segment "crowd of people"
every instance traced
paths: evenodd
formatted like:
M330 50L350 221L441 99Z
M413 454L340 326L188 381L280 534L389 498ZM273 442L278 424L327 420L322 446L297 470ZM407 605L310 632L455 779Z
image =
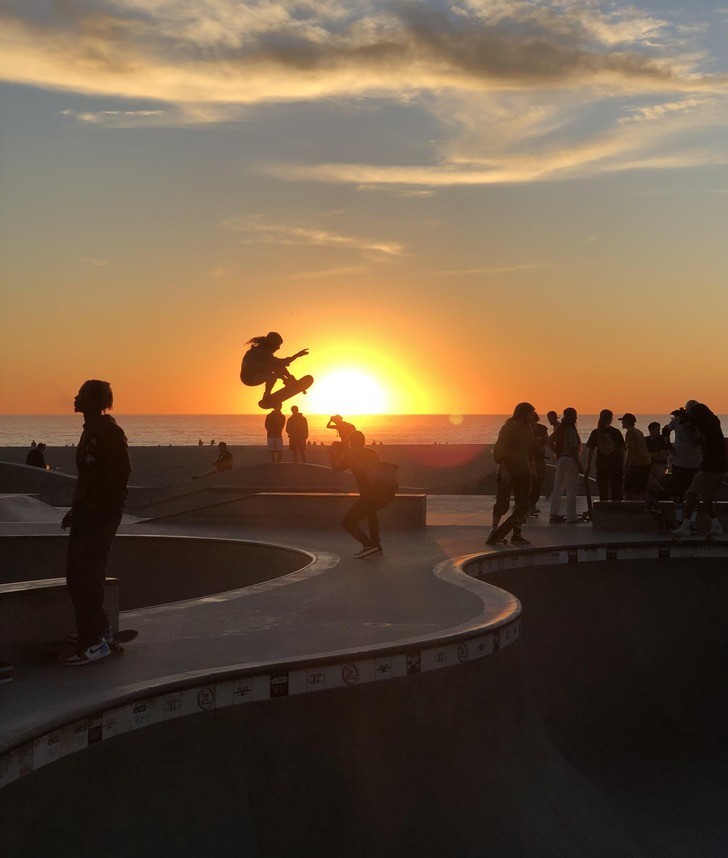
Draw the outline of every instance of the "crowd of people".
M567 407L560 418L554 410L546 414L551 431L542 423L533 406L527 402L519 403L500 432L492 453L497 465L495 502L489 544L503 543L511 532L513 544L529 544L521 530L529 516L541 512L536 505L541 497L547 459L551 459L555 470L550 500L549 521L553 524L578 522L577 497L582 476L588 478L594 462L599 501L637 500L671 498L675 504L676 534L687 535L695 528L699 503L703 500L710 519L710 535L716 536L723 532L717 516L715 501L728 472L725 441L719 419L705 403L689 400L685 406L674 410L667 424L649 423L647 436L638 428L636 416L629 412L618 418L624 433L612 425L615 414L606 408L600 412L598 423L583 446L577 426L577 410ZM511 508L511 496L514 504L510 516L501 525L501 519ZM565 516L560 510L565 496Z

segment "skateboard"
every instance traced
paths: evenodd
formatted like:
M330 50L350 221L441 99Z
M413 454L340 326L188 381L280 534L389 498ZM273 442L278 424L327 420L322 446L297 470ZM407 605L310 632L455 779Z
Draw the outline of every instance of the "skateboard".
M645 501L645 509L652 515L656 522L658 527L658 531L663 532L672 532L677 525L675 521L671 520L662 509L658 500L654 497L648 495Z
M281 405L284 401L300 393L305 393L314 382L314 378L310 375L306 375L299 379L289 382L283 387L263 397L258 403L259 407L265 409L272 408L277 405Z
M77 649L77 645L68 640L59 641L41 644L32 645L51 660L56 662L62 655L70 655ZM125 652L125 644L131 643L138 635L138 630L126 629L115 633L113 641L108 644L112 654L121 655Z
M586 522L591 522L592 518L593 504L588 474L584 474L584 480L585 494L587 506L587 510L579 515L579 521Z
M486 540L486 544L491 545L508 544L506 538L515 525L522 523L522 519L512 514L499 525L497 529L490 534Z

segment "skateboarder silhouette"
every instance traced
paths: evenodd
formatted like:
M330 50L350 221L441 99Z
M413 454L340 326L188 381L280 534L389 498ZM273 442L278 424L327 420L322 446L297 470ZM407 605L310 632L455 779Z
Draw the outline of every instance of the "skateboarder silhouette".
M250 347L243 357L240 374L241 382L247 386L265 385L264 394L258 405L264 409L270 409L280 404L290 397L307 390L313 382L313 377L309 375L296 379L288 370L288 365L298 358L308 354L308 349L304 349L287 358L277 358L275 353L283 343L281 335L276 332L270 332L266 335L255 337L248 341ZM271 389L279 378L285 385L275 391Z

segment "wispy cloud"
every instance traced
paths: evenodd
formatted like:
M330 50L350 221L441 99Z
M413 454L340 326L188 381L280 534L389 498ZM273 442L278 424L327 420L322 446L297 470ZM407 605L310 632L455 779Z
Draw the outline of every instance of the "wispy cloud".
M265 222L257 218L242 217L244 218L230 218L223 222L222 227L227 230L247 235L241 242L246 243L289 245L306 245L362 251L389 256L399 256L405 252L404 246L397 242L385 241L340 234L323 228L289 224L284 224Z
M502 274L517 273L525 271L544 269L551 267L549 263L524 263L515 265L462 269L458 269L440 270L434 273L445 276L469 276L483 274Z
M59 114L85 124L112 127L135 127L140 125L159 124L159 120L165 116L166 111L160 109L150 110L106 110L93 112L87 111L78 111L71 109L61 110Z
M340 278L358 275L368 270L361 266L356 267L345 267L294 273L289 279L294 281L305 280L314 280Z
M96 258L83 256L74 256L73 259L79 262L96 267L102 268L103 267L108 267L109 263L108 261L102 260Z

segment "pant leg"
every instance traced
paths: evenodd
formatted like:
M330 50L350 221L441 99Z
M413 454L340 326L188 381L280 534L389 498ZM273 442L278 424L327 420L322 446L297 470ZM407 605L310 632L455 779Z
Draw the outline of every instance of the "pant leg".
M378 520L375 505L360 497L354 503L341 521L342 527L364 546L379 544L379 535ZM370 532L369 536L362 530L358 523L367 517Z
M563 493L565 485L566 471L569 459L565 457L561 457L557 459L555 470L554 483L551 496L550 513L553 517L559 515L561 497Z
M529 500L530 508L535 507L540 499L543 482L545 474L545 460L543 458L535 460L535 473L531 484Z
M66 570L68 591L74 607L80 648L85 648L101 637L110 624L104 606L105 597L104 588L109 552L122 516L121 509L89 512L78 511L74 513L69 539Z
M496 475L496 497L493 509L493 518L499 518L509 511L510 507L510 499L512 488L512 482L503 478L501 468L498 467Z
M521 474L517 475L512 475L511 481L514 497L514 506L513 511L509 517L499 526L503 529L502 536L503 538L512 530L525 522L529 509L530 476L527 474Z
M579 486L580 476L578 467L576 463L573 459L563 459L566 463L565 473L566 509L566 521L573 522L577 520L576 510L577 500L577 495Z
M599 500L602 502L606 502L609 498L609 493L612 477L612 472L609 466L601 466L597 465L596 472L596 479L598 488ZM614 500L613 493L612 496Z
M610 481L611 499L615 501L622 501L624 496L623 482L624 474L623 460L620 460L610 466Z

